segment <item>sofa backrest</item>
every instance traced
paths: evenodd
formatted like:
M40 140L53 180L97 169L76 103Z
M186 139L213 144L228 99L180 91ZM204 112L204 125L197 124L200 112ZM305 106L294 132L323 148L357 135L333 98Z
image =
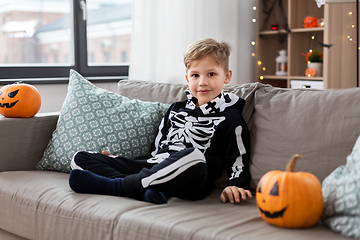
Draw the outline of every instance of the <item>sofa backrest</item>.
M346 158L350 153L360 133L360 88L319 90L305 89L288 89L268 87L264 86L257 90L254 97L255 110L253 116L253 126L251 130L251 140L252 162L251 166L252 180L252 187L254 188L263 174L271 170L285 170L285 166L292 155L298 153L303 157L296 165L297 171L311 172L321 181L339 166L345 164Z
M159 102L166 103L170 104L176 101L181 101L187 98L184 92L189 87L185 84L157 83L151 82L147 82L139 80L123 80L118 83L119 94L127 97L131 99L139 99L143 101ZM249 127L251 127L252 123L252 115L254 111L254 99L253 99L255 91L260 87L266 85L259 83L248 83L240 85L224 85L224 92L231 92L246 100L246 103L243 112L243 116Z
M243 115L251 134L251 165L250 169L252 175L251 188L255 189L261 177L270 170L284 170L287 162L293 154L299 153L303 158L297 162L297 170L311 172L321 181L339 166L345 164L347 155L349 155L356 140L360 133L360 88L331 90L295 89L276 88L259 83L248 83L240 85L225 85L224 91L234 93L246 100ZM148 101L158 101L167 103L187 99L183 92L188 86L184 84L152 83L140 81L125 80L119 82L119 94L132 98L137 98Z

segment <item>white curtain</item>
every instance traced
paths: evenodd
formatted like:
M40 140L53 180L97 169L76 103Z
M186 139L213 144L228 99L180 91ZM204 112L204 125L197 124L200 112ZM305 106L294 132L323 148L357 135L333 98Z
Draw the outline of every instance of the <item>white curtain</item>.
M255 5L255 0L133 0L133 7L132 14L133 25L131 45L131 57L129 79L143 80L155 82L186 83L184 76L185 74L185 68L183 62L183 53L187 46L196 41L208 37L229 42L232 47L230 59L230 68L233 72L232 84L236 84L250 82L254 82L254 59L251 55L255 50L251 43L255 37L255 25L252 21L256 14L252 7Z

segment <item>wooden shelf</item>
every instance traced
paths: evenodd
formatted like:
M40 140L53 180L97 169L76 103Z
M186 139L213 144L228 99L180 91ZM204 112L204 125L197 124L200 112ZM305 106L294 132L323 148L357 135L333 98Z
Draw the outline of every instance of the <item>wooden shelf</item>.
M322 81L325 79L322 77L314 77L298 76L291 76L290 80L301 80L316 81Z
M356 3L336 4L326 4L319 8L313 0L283 0L283 10L274 8L269 17L263 12L269 11L263 5L264 1L257 0L257 33L255 49L255 59L256 63L255 74L257 81L271 84L275 86L286 87L290 87L290 80L323 81L325 88L343 88L356 87L356 53L354 43L348 40L347 36L355 36L355 28L351 28L352 24L356 23L356 14L349 16L349 11L355 11L356 7ZM323 76L310 78L305 76L305 72L307 65L305 58L302 54L306 53L311 49L315 49L323 51ZM276 64L275 60L279 53L283 49L287 50L288 61L287 66L287 76L279 76L275 75L276 69ZM303 19L307 16L313 16L318 19L324 18L325 27L303 28ZM288 26L289 31L283 29L274 31L269 29L275 24L282 26ZM323 47L320 43L331 44L330 48Z
M287 80L288 78L287 76L283 76L271 75L263 75L263 79L269 79L267 80L272 79L283 80Z
M263 31L259 32L259 35L270 35L285 34L292 33L309 32L313 32L324 31L324 27L317 27L313 28L300 28L290 29L289 31L285 30L271 30Z
M285 34L289 33L288 31L284 30L270 30L266 31L262 31L258 34L261 35L274 35L281 34Z
M313 28L299 28L291 29L292 34L293 33L302 32L313 32L324 31L324 27L315 27Z
M297 76L287 76L269 75L262 75L263 79L270 80L301 80L318 81L320 80L321 82L323 79L323 77L315 77Z

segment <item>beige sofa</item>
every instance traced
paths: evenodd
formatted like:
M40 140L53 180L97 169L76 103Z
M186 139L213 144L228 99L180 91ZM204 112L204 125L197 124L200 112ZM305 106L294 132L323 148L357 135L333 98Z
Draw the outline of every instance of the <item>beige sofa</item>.
M255 197L237 204L222 204L218 199L225 180L219 179L212 194L204 200L192 202L173 198L168 204L156 205L127 198L74 193L68 186L68 174L50 171L36 171L35 166L41 158L55 128L58 117L58 113L41 114L29 119L13 119L0 117L1 160L0 165L0 239L47 239L51 240L70 239L128 239L262 239L346 239L320 223L313 228L300 230L279 228L267 224L261 217L257 209ZM304 158L298 161L297 170L310 172L316 175L321 181L337 167L344 164L360 132L360 89L330 90L280 89L258 83L240 85L228 85L225 90L233 92L247 100L243 114L251 133L251 165L252 181L251 186L253 190L263 174L272 169L284 169L287 161L295 153L301 154ZM168 103L186 98L183 92L187 85L161 84L127 80L119 82L119 94L148 101L157 101Z

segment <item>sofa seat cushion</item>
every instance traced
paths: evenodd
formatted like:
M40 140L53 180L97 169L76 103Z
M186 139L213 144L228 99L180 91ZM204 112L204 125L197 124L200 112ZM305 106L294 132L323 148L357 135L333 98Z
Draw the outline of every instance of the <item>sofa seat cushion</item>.
M290 239L294 240L299 239L348 239L331 231L323 225L318 225L305 231L303 230L288 229L272 226L263 221L257 209L255 197L242 202L239 204L222 204L219 199L221 189L215 189L210 196L203 200L193 202L177 199L173 199L167 204L136 209L123 214L118 224L121 225L121 236L126 240L131 240L135 239L140 240L165 240L169 239L184 240L193 240L216 239L222 240L231 239Z
M68 186L68 174L64 173L45 171L0 172L0 228L15 235L28 239L45 240L99 239L103 240L164 239L222 239L305 239L348 239L342 236L332 232L322 225L306 230L292 230L279 228L269 225L261 219L256 206L255 197L239 204L224 204L219 201L220 189L215 189L209 197L200 201L187 201L174 198L170 200L168 204L156 205L127 198L98 195L80 194L72 192Z
M62 239L120 239L120 229L115 227L118 223L121 215L125 212L139 207L151 205L151 204L126 198L108 196L81 194L74 193L68 186L68 174L48 171L18 171L14 172L0 172L0 228L4 230L27 239L49 239L53 240Z

